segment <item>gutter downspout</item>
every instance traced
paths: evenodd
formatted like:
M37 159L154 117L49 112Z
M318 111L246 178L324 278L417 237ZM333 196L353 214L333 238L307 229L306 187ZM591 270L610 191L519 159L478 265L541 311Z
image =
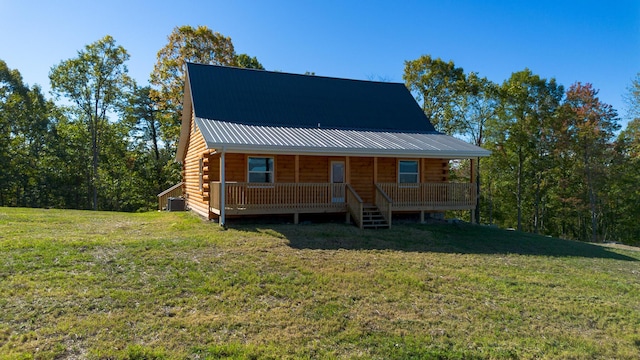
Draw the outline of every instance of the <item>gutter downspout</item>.
M226 229L225 211L226 205L226 201L225 197L226 193L225 178L226 178L225 163L225 147L223 147L221 152L220 163L220 212L219 225Z

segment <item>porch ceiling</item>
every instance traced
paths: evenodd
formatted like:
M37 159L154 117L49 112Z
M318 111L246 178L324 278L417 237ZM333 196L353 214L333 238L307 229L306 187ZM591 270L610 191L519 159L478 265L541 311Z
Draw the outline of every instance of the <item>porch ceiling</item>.
M424 157L457 159L462 158L485 157L491 155L489 151L450 136L439 133L395 132L360 130L349 130L321 128L309 128L251 125L197 118L195 121L204 138L209 149L223 149L229 152L306 154L330 155Z

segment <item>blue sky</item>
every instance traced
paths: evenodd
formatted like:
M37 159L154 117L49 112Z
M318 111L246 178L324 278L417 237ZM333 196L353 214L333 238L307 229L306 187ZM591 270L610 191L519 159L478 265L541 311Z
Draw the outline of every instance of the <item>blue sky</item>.
M577 81L592 83L600 92L601 100L614 106L623 118L626 113L622 97L635 74L640 72L640 0L621 1L526 1L333 1L248 1L244 0L176 1L83 1L69 0L47 1L0 0L0 58L22 73L25 83L40 85L48 93L48 71L62 60L76 56L77 51L107 34L111 35L132 55L128 65L130 73L139 83L145 84L156 60L156 53L164 45L173 28L182 25L204 25L231 38L237 52L256 56L267 69L296 73L315 71L316 75L401 82L405 62L425 54L453 61L467 72L474 71L500 84L513 73L527 67L544 78L554 77L566 87Z

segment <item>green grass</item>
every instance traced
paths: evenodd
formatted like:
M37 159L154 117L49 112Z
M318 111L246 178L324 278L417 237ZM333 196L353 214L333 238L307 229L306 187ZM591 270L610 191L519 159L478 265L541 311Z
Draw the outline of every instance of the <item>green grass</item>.
M398 225L389 230L365 231L342 224L283 225L235 223L227 232L188 213L155 213L135 214L29 209L0 208L0 359L237 359L324 358L389 359L547 359L640 358L640 252L480 227L457 225Z

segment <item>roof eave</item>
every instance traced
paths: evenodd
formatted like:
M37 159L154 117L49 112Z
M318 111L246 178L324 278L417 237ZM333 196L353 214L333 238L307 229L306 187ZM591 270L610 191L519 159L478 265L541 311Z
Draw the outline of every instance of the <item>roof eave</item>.
M365 148L361 149L355 148L306 147L284 146L251 145L235 144L228 144L207 142L207 149L224 149L224 152L233 153L266 154L278 154L295 155L336 156L399 157L422 158L465 159L490 156L491 152L482 148L482 151L464 150L414 150L392 149L373 149Z

